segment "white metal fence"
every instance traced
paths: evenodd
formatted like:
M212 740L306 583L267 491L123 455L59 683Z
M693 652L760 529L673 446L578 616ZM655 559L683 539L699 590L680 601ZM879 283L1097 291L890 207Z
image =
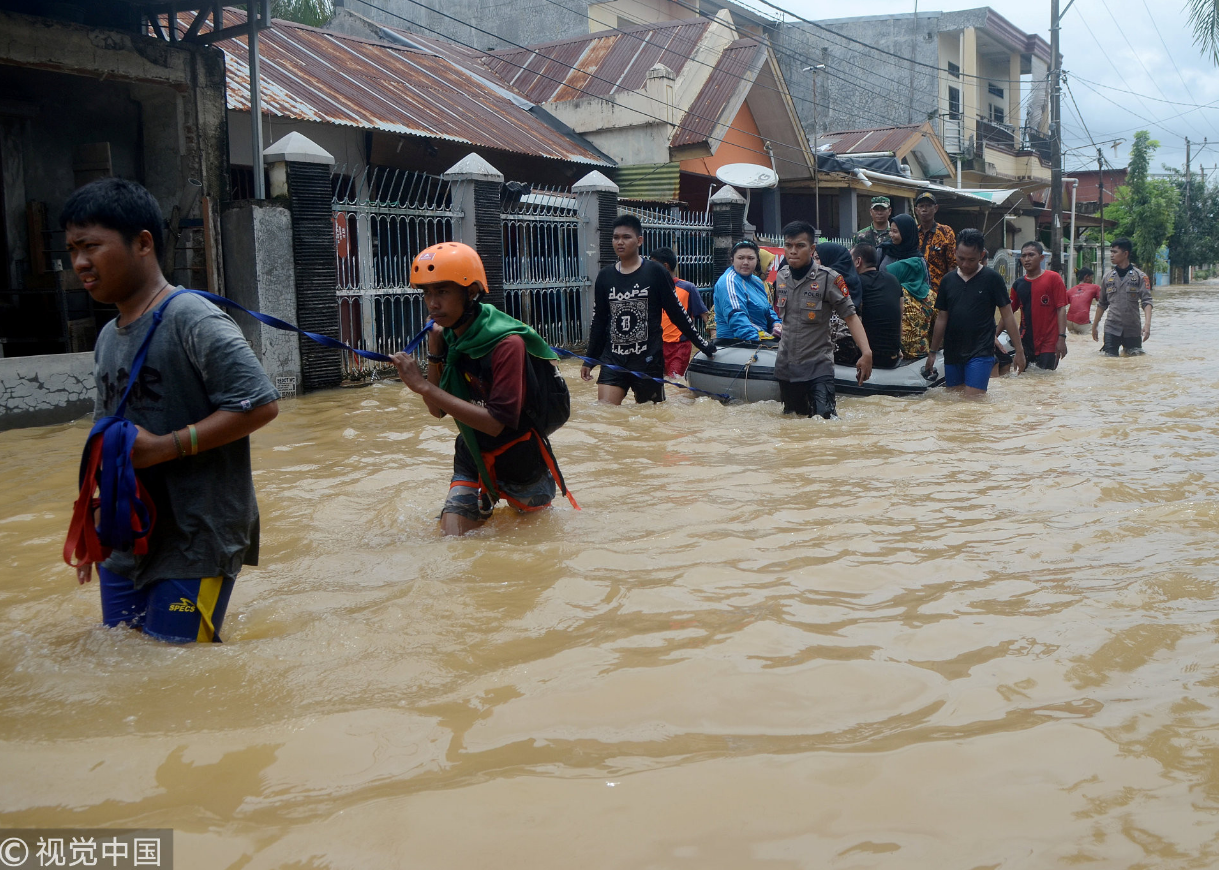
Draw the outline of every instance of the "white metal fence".
M576 199L566 188L541 188L509 183L506 187L501 209L505 311L534 328L550 345L569 346L585 341L582 296L590 281L583 264L579 243L580 220Z
M338 276L337 299L341 340L357 348L388 354L402 349L427 321L421 294L410 289L410 267L415 256L427 246L454 238L454 224L463 214L452 206L448 183L437 176L383 167L367 167L351 175L338 168L332 176L334 227ZM343 366L344 376L360 376L376 368L376 364L344 351Z

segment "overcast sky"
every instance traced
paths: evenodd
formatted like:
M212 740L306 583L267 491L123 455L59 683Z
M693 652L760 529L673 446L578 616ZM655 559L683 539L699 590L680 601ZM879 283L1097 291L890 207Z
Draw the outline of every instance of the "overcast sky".
M1076 0L1063 18L1061 36L1063 60L1083 124L1064 88L1062 101L1064 149L1085 148L1064 151L1064 165L1068 172L1086 165L1095 169L1096 155L1089 138L1098 144L1124 138L1116 153L1106 144L1105 157L1115 166L1125 166L1134 131L1147 128L1161 144L1151 171L1160 172L1161 162L1184 167L1186 136L1194 143L1192 166L1196 172L1200 162L1209 169L1219 163L1219 69L1195 48L1182 0ZM1025 32L1040 34L1049 42L1050 8L1049 0L996 0L988 4L963 0L922 0L918 11L955 11L988 5ZM853 13L820 0L772 0L776 4L812 20L847 17ZM914 11L914 0L868 0L867 14L908 13ZM1199 152L1204 136L1214 143ZM1212 108L1193 110L1193 106L1215 104ZM744 4L764 9L762 5L746 0ZM1094 87L1086 82L1094 82L1107 87Z

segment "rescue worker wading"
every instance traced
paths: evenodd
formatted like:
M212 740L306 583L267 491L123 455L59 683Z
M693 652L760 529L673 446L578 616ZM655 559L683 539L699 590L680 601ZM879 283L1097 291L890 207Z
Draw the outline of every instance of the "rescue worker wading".
M551 505L557 485L578 509L574 499L567 491L547 438L568 419L571 403L566 385L553 362L558 355L528 326L480 300L487 291L487 278L479 255L467 245L446 241L423 250L412 265L412 285L420 289L434 326L428 336L428 373L426 379L412 357L400 352L390 357L407 387L421 395L433 417L453 416L460 431L455 444L454 471L440 519L442 534L460 535L480 526L491 514L494 504L502 497L519 511L534 511Z

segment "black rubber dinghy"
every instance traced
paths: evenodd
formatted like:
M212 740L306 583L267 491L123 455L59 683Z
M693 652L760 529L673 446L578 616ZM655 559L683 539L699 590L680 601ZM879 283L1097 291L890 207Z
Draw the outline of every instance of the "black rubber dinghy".
M778 381L774 378L774 365L778 341L765 341L759 344L731 342L721 343L715 356L709 359L700 352L691 360L686 376L689 387L710 393L729 396L734 400L749 402L780 400ZM922 375L923 359L906 361L894 369L873 368L871 377L861 385L857 383L855 367L835 365L835 390L838 395L865 396L872 395L905 396L921 395L932 387L941 386L944 381L937 368L933 379L929 380Z

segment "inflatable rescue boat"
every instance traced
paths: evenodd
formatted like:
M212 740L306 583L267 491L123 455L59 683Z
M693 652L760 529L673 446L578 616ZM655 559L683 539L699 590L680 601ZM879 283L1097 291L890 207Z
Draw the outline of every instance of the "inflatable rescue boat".
M774 375L774 365L779 341L755 343L726 342L720 345L714 357L710 359L700 352L691 360L686 375L689 386L694 389L730 397L743 402L780 401L779 385ZM857 373L853 366L835 365L834 380L837 395L865 396L872 395L903 396L920 395L932 387L941 386L944 382L938 368L933 370L934 377L928 379L923 376L923 359L904 361L895 369L873 368L870 378L862 384L857 383Z

